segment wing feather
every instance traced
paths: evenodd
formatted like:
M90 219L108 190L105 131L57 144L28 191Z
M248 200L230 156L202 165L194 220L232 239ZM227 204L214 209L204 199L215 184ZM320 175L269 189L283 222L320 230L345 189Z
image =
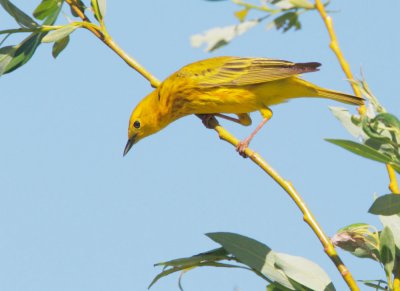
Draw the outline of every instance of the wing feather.
M178 77L190 77L195 79L198 85L207 87L230 86L239 86L263 83L286 78L303 73L318 71L320 64L315 62L305 63L296 63L280 60L261 58L218 57L194 63L189 65L181 69L178 73Z

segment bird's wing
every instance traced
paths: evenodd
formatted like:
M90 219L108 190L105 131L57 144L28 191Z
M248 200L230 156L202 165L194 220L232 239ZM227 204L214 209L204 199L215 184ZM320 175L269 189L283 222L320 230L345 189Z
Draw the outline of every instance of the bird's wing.
M190 77L194 79L198 85L207 87L226 86L241 86L268 82L277 80L304 73L317 71L320 64L315 62L307 63L296 63L280 60L261 58L218 57L189 65L183 68L180 72L182 77Z

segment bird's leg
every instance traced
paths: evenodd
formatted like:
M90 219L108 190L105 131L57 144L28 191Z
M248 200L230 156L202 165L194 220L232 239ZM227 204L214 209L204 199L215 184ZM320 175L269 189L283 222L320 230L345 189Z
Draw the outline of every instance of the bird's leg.
M245 113L237 114L238 118L234 118L230 116L228 116L224 114L217 113L215 114L197 114L197 115L202 121L203 125L207 128L212 128L210 125L210 119L215 116L216 117L224 118L224 119L235 122L242 125L247 126L251 125L252 121L249 115L250 114Z
M239 117L237 118L235 118L224 114L216 113L214 116L226 119L227 120L232 121L239 124L246 126L247 126L251 125L252 121L248 113L235 114Z
M197 116L201 119L203 124L206 128L210 129L214 128L210 125L210 120L215 116L212 114L196 114L196 116Z
M271 110L267 107L268 108L262 109L261 108L260 112L264 118L261 122L256 128L250 135L250 136L243 140L239 142L239 143L236 148L236 149L241 156L246 157L245 153L244 152L245 150L248 146L250 142L258 132L264 125L267 121L271 119L273 114Z

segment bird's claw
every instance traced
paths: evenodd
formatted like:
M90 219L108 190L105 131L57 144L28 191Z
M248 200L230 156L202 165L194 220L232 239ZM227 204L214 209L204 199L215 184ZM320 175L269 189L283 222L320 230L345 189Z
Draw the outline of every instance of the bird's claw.
M214 119L214 115L210 114L202 114L201 116L202 122L205 127L209 129L211 129L214 127L211 125L211 121L213 117Z
M248 148L249 142L248 140L243 140L245 141L240 141L236 147L236 150L239 154L240 155L244 158L247 158L248 157L245 152L246 149Z

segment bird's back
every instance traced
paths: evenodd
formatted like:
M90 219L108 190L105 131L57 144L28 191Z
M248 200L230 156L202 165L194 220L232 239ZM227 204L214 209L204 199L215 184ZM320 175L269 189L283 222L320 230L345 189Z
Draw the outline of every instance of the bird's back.
M175 79L186 79L187 82L194 83L200 87L238 86L242 86L268 82L286 78L304 73L317 71L320 64L315 62L305 63L296 63L280 60L261 58L249 58L224 56L222 57L216 57L192 63L185 66L171 76Z
M317 97L328 98L359 105L363 100L357 97L344 101L342 97L337 99L338 92L326 90L299 78L299 74L317 71L320 64L316 62L302 63L296 63L280 60L261 58L225 57L216 57L196 62L185 66L173 74L164 81L159 89L160 104L178 118L188 114L211 113L244 113L262 109L268 106L281 103L291 98L304 97Z

